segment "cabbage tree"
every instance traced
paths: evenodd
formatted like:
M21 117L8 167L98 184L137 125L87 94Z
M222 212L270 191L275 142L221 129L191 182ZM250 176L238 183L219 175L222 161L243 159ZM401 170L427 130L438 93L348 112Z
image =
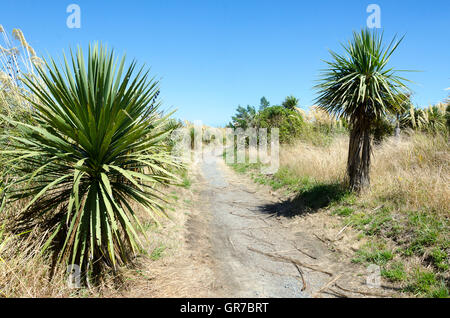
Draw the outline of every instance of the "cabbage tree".
M359 192L370 185L371 135L371 129L377 119L382 118L388 114L395 114L401 111L402 97L408 92L405 84L407 80L397 75L398 71L388 66L390 58L401 42L403 38L399 40L395 38L386 46L383 42L383 36L374 31L364 29L359 32L354 32L353 39L343 46L345 53L341 54L330 51L332 59L326 62L327 68L321 72L319 84L315 86L319 94L317 101L318 105L336 117L342 117L348 120L350 124L350 139L347 166L347 171L351 190Z

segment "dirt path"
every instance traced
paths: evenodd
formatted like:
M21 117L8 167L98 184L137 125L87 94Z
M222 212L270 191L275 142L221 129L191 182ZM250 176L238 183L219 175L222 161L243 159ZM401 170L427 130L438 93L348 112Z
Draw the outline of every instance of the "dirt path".
M289 199L272 192L270 187L256 184L244 175L238 175L225 164L222 158L209 155L202 161L190 167L192 186L187 189L177 189L176 194L179 199L173 220L167 221L166 228L155 234L152 250L158 246L167 246L167 254L158 260L143 258L139 277L135 277L128 289L133 297L209 297L232 298L249 297L292 298L315 297L382 297L397 296L393 288L388 286L369 288L366 282L368 275L366 266L352 263L354 252L364 241L357 238L359 232L354 232L333 216L325 211L296 215L297 208L289 204Z
M266 193L263 195L233 173L224 163L222 159L210 155L199 165L204 182L197 206L202 214L209 215L209 226L211 230L209 236L215 267L216 279L214 290L218 297L310 297L332 279L333 270L327 264L332 256L324 243L310 235L299 231L293 232L283 224L283 220L266 209L275 203ZM197 231L196 226L191 224L191 231Z

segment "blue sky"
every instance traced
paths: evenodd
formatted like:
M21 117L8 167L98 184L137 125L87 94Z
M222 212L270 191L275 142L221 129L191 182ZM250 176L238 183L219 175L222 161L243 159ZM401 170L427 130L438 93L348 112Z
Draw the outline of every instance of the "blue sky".
M406 73L406 77L416 82L410 86L415 93L413 101L421 107L441 101L449 94L444 88L450 87L450 18L450 0L415 1L411 0L366 1L348 0L343 1L225 0L131 0L125 1L103 0L13 0L1 0L0 22L10 34L13 28L21 28L29 42L40 55L60 56L62 51L79 44L86 46L89 41L101 41L151 67L154 74L161 78L161 95L165 108L177 108L177 117L190 120L201 120L208 125L224 125L229 121L237 105L257 105L263 95L273 104L278 104L288 95L299 97L302 108L312 105L316 96L312 88L324 63L320 60L329 58L327 49L340 50L340 43L349 39L353 31L365 26L368 15L366 9L369 4L376 3L381 7L381 22L387 41L396 33L407 36L391 61L391 66L401 69L421 70L421 73ZM81 7L81 29L68 29L66 8L73 2Z

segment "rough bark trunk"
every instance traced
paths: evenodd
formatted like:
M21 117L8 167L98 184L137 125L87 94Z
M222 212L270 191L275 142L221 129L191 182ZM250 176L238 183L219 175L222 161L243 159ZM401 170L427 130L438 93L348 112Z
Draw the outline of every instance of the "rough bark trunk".
M399 116L397 113L396 127L394 132L394 136L397 138L401 137L400 136L400 121Z
M353 122L350 134L350 139L347 166L347 171L349 179L349 184L350 190L359 193L370 185L370 174L371 145L370 126L370 121L362 115L354 121Z

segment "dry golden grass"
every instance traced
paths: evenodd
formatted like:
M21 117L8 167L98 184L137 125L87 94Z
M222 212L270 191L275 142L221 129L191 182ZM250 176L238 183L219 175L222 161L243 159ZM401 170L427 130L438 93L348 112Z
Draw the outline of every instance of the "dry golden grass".
M448 215L450 210L450 165L450 148L446 137L438 135L432 136L418 133L408 134L399 139L391 138L385 141L380 145L374 146L371 171L371 189L362 196L369 199L388 200L407 209L431 211ZM339 182L344 181L348 148L348 137L341 136L337 138L327 147L318 147L300 142L294 145L284 147L280 152L280 165L287 168L296 175L301 177L306 176L311 177L320 182Z
M347 156L348 138L344 137L338 137L329 146L325 147L316 146L302 142L298 142L292 145L283 146L280 150L280 166L287 168L296 175L301 177L306 176L311 177L320 182L332 182L343 179L345 174L345 165Z
M50 282L51 270L51 260L41 255L40 250L42 243L43 234L38 228L32 232L26 235L15 235L3 233L0 237L0 297L67 297L74 291L69 289L64 277L64 268L58 267L52 280Z
M429 136L422 134L414 134L400 140L390 139L382 145L374 150L375 154L372 171L372 184L371 195L384 199L388 199L409 209L422 209L426 211L446 214L450 213L450 172L450 149L447 139L441 135Z

